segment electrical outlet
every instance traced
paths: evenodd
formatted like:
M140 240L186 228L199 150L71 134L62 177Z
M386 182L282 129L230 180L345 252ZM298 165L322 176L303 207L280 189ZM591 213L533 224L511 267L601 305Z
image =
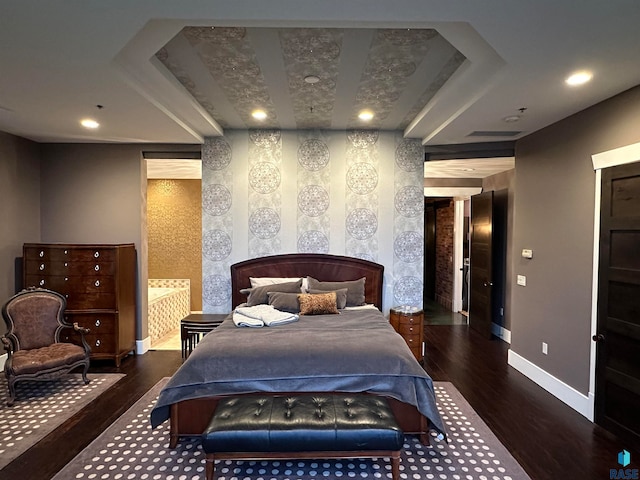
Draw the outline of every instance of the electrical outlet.
M548 354L548 344L546 342L542 342L542 353L546 355Z
M522 275L517 275L517 284L521 286L526 286L526 276Z

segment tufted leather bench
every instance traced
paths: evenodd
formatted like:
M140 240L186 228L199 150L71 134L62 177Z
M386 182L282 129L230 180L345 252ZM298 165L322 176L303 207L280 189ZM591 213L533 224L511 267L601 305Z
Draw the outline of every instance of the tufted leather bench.
M398 480L400 456L405 436L397 424L385 398L364 394L306 394L301 395L253 395L237 397L227 397L220 400L207 428L202 435L202 446L206 456L206 479L211 480L215 478L214 461L220 459L255 460L278 459L330 459L390 457L392 462L392 479Z

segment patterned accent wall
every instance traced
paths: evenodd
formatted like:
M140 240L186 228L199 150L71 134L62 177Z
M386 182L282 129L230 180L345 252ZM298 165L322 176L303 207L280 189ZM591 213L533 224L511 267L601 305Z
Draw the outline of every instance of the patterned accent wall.
M297 241L297 252L304 253L328 253L330 248L330 209L331 177L330 154L327 138L320 132L309 131L299 134L297 154Z
M352 130L339 132L315 130L286 131L270 130L227 130L225 137L207 138L203 147L203 311L213 313L226 313L231 309L229 267L233 263L258 256L296 252L337 254L358 257L378 262L385 266L384 310L398 304L422 306L423 270L423 149L419 140L403 139L401 132Z
M155 179L148 179L147 186L148 277L152 278L169 279L189 278L191 285L191 311L202 311L202 266L201 261L203 249L200 232L201 228L201 180Z
M394 256L394 303L399 305L422 306L423 300L423 287L424 227L424 200L423 177L424 150L420 141L415 139L402 139L395 151L394 205L395 209L394 222L394 242L393 246Z

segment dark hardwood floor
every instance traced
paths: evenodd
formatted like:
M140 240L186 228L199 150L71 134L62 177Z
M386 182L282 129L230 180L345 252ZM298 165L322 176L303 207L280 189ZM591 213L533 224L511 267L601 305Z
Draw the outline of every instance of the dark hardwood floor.
M610 469L620 468L617 462L617 453L624 449L631 452L632 464L627 468L637 468L639 458L628 444L591 422L511 367L507 365L508 344L494 338L489 341L464 325L429 325L425 327L426 347L426 369L435 381L448 381L453 383L490 428L534 480L585 479L610 479Z
M508 345L501 341L482 338L464 325L425 325L427 343L425 368L436 381L449 381L453 383L533 479L609 479L609 469L617 468L617 453L624 448L631 452L633 462L628 468L636 468L638 456L630 447L577 413L507 365ZM92 372L122 372L128 375L82 411L0 471L0 479L49 479L147 391L161 378L172 374L181 364L180 351L151 351L144 355L126 358L118 370L109 361L92 365Z

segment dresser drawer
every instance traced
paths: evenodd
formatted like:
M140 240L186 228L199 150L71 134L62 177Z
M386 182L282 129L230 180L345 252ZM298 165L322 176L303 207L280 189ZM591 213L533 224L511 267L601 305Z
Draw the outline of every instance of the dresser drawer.
M99 261L113 262L116 258L116 249L107 247L106 248L94 247L68 247L46 245L42 246L24 246L24 253L26 259L38 259L48 261L74 261L87 262L101 260Z
M74 291L63 294L67 301L67 310L86 310L90 309L109 310L113 310L117 309L116 295L112 292L83 292Z
M416 335L403 335L403 337L410 348L420 347L422 343L422 339L420 335L418 334L414 334Z
M419 325L422 320L423 316L399 314L398 318L399 324L402 325Z
M100 354L113 354L116 348L115 334L90 334L85 335L85 339L91 349L91 355ZM76 344L81 345L81 337L76 331L70 331L70 333L65 333L62 339L66 342L70 342Z
M36 286L53 290L63 294L73 291L86 293L115 292L115 278L112 276L96 276L98 277L78 276L48 275L29 274L25 278L25 284L29 286Z
M399 333L404 337L408 336L409 335L420 335L421 326L418 324L406 324L400 323L398 330L398 334Z
M105 313L103 314L95 313L89 314L66 314L65 317L66 322L72 324L77 322L78 325L89 329L91 334L110 334L116 332L116 315L111 313Z
M104 275L112 275L116 272L115 263L105 260L98 260L90 262L80 261L64 261L42 260L31 260L27 259L25 263L25 272L29 275L37 274L42 275L55 275L66 276L83 275L87 276Z

